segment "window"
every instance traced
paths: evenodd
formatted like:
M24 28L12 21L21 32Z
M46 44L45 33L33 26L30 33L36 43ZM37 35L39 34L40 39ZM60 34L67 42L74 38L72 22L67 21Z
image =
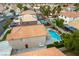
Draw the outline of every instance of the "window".
M25 47L28 48L28 44L25 44Z

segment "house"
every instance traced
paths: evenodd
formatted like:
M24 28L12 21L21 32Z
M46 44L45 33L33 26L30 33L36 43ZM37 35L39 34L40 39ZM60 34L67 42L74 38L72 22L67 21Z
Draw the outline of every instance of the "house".
M71 4L72 5L68 5L67 10L68 11L72 11L76 10L76 6L75 6Z
M73 4L69 4L63 8L65 8L65 11L75 11L76 10L76 6L73 5Z
M68 23L76 20L79 19L79 12L73 12L75 11L71 12L67 11L68 12L61 12L59 16L59 18L63 19L64 20L64 24L68 24Z
M11 54L12 48L9 44L8 41L4 41L0 42L0 56L10 56Z
M24 11L20 14L23 15L29 14L32 15L36 15L36 13L32 10L27 10L25 11Z
M75 21L73 21L68 23L68 25L73 27L79 30L79 19Z
M65 56L64 53L63 53L58 49L54 47L52 48L42 49L33 51L21 53L14 55L17 56Z
M2 12L6 9L4 9L4 5L2 4L0 4L0 13L4 13Z
M22 26L14 27L11 32L11 33L7 35L7 39L9 43L12 47L14 49L21 49L26 48L39 47L44 46L46 41L47 32L44 26L45 25L33 25L29 26Z
M35 15L31 15L27 14L25 15L20 16L16 19L14 19L12 25L11 23L11 27L13 27L23 25L23 26L26 25L24 26L29 25L34 25L38 24L38 21L36 16Z

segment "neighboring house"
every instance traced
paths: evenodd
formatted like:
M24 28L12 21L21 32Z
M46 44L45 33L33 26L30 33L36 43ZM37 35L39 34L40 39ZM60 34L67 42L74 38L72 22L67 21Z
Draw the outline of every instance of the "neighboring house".
M59 18L63 19L64 20L64 24L68 24L68 23L79 19L79 12L62 12L61 14L60 12Z
M72 5L74 4L69 4L68 6L64 7L65 9L65 11L72 11L76 10L76 6Z
M29 14L32 15L36 15L36 13L32 10L27 10L25 11L24 11L20 14L23 15Z
M22 26L14 27L12 30L10 34L8 34L6 39L7 39L9 43L12 47L14 49L18 49L29 48L40 47L45 45L47 33L46 28L45 29L44 25L32 25L30 26Z
M29 25L34 25L38 24L38 21L36 16L35 15L31 15L28 14L20 16L16 19L14 19L12 25L11 23L11 27L20 26L21 26L24 25L22 26L26 25L24 26Z
M0 13L4 13L3 12L5 9L3 4L0 4Z
M78 20L70 22L69 24L68 22L68 25L73 27L79 30L79 18Z
M15 55L16 56L65 56L64 53L63 54L60 50L55 47L52 48L42 49L29 52L20 53Z
M9 45L8 41L4 41L0 42L0 56L10 56L12 51L12 47Z

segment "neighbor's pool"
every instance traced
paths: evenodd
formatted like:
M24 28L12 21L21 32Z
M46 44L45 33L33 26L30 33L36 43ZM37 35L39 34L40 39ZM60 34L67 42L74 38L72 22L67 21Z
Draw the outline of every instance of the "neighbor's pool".
M48 32L52 39L53 40L56 42L60 42L61 40L61 39L60 35L56 32L52 30L48 30Z
M41 24L47 24L47 21L43 20L40 20Z

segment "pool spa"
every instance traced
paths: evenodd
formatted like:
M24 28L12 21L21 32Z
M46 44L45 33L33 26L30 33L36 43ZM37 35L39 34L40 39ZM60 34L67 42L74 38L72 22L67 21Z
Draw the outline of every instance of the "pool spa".
M50 39L54 42L60 42L61 41L61 37L60 36L57 32L52 30L53 29L48 29L48 33L50 37Z

